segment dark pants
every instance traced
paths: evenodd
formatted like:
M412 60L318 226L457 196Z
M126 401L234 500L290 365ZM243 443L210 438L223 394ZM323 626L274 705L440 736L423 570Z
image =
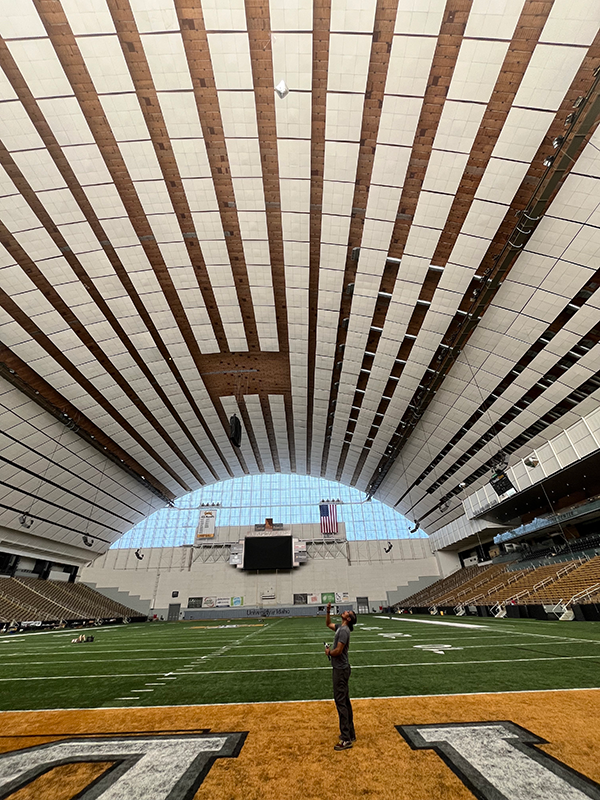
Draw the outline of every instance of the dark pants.
M333 691L334 699L339 718L340 732L341 739L346 741L355 739L355 733L353 721L353 713L349 695L349 680L351 672L350 666L341 669L337 668L332 669L333 675Z

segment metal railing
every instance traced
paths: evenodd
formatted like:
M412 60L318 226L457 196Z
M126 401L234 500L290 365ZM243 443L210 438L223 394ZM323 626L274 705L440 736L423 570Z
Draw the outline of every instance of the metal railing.
M566 605L567 608L576 602L585 597L590 597L594 594L600 592L600 582L597 582L572 596Z

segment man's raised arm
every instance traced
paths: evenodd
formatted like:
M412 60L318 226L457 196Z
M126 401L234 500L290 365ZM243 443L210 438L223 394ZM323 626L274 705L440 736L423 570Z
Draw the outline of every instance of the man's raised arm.
M327 605L326 622L326 626L335 632L336 628L335 624L331 622L330 614L331 608L331 603L328 603Z

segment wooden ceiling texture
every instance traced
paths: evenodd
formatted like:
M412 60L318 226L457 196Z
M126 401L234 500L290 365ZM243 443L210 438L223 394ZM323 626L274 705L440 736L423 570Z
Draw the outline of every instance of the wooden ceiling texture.
M0 546L88 561L153 510L205 484L245 474L292 472L335 479L368 492L434 532L463 514L461 499L487 482L499 452L515 460L600 405L600 150L600 4L595 0L90 0L0 0ZM235 411L242 421L242 446L231 446L228 420Z

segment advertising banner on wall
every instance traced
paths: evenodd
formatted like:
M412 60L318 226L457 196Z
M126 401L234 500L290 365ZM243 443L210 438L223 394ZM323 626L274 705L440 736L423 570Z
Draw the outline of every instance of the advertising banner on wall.
M202 604L204 608L212 608L216 607L216 603L217 599L215 596L206 596L203 598L203 602Z
M321 602L320 597L318 594L309 594L308 597L308 603L313 604L318 604Z
M294 594L293 597L293 601L294 605L306 605L308 602L308 595L306 594Z
M224 607L229 607L230 605L230 597L217 597L216 600L216 606L217 608Z
M319 601L323 604L331 603L335 603L336 602L335 593L331 592L327 592L329 593L322 593L321 596L321 601Z
M338 603L342 603L349 602L349 592L345 592L341 593L337 592L335 594L335 602Z
M235 597L231 597L230 600L230 606L233 607L239 607L243 606L244 602L244 598L239 596Z
M197 545L203 541L201 540L214 538L215 534L215 530L216 512L212 509L203 509L200 514L200 517L196 531L194 544Z

